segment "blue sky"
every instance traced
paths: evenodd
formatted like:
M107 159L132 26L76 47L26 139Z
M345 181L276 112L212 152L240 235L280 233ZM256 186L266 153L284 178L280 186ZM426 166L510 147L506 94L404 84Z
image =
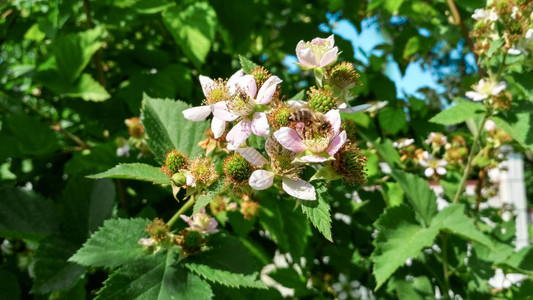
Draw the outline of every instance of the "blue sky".
M323 24L318 28L322 31L327 33L331 32L331 27L333 33L351 42L355 53L355 58L367 65L370 55L383 56L382 50L373 49L379 45L388 42L380 29L380 26L375 17L371 17L363 20L361 25L362 31L358 32L354 25L350 21L343 19L339 19L340 13L334 14L328 13L329 26ZM416 91L423 87L428 87L437 91L437 93L442 93L446 90L443 86L437 83L437 76L433 74L431 68L422 68L422 60L411 62L407 68L403 77L397 64L393 59L390 54L387 58L387 65L383 73L396 83L397 91L397 98L406 100L408 96L414 96L424 99L424 95ZM299 72L299 68L293 63L298 61L294 55L288 55L285 59L284 63L289 67L289 72ZM452 56L462 56L462 45L452 51ZM467 62L474 63L473 55L470 52L466 57ZM404 22L402 17L393 17L390 22ZM427 36L431 33L423 28L418 31L422 35ZM451 68L448 72L455 72ZM391 100L389 99L375 99L378 100Z

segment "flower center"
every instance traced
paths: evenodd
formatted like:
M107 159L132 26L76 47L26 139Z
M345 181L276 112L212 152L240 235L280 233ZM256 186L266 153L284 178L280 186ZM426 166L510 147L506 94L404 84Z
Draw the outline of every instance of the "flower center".
M301 134L302 139L305 146L310 150L315 153L320 153L325 151L329 145L331 140L333 137L333 133L331 129L321 130L321 128L314 128L312 123L311 128L304 128Z
M255 107L256 105L255 100L250 97L242 90L237 90L227 105L229 110L234 113L242 117L247 117L254 113Z
M330 46L328 40L316 39L311 42L307 42L305 46L303 47L308 48L310 48L318 62L331 47Z

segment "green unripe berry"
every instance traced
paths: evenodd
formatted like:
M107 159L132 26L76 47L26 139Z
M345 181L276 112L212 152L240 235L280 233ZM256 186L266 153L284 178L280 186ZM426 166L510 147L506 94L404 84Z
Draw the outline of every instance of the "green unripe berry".
M174 173L178 173L180 169L182 169L186 168L187 164L187 158L184 154L179 151L174 149L167 153L165 157L165 165L174 175Z
M333 97L333 93L330 88L316 89L313 86L308 93L309 96L308 101L308 106L312 109L318 112L325 113L333 109L337 108L338 104L336 97Z
M237 153L229 156L225 159L224 166L224 172L227 178L236 184L242 184L246 182L250 177L253 171L253 167L244 157Z
M202 236L200 232L196 230L188 230L184 237L184 244L187 248L194 249L200 247L202 244L203 240Z

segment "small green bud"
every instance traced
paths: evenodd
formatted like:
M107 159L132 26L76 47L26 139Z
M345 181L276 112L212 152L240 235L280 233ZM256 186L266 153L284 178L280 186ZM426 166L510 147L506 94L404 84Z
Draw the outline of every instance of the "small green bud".
M326 76L329 84L341 90L348 90L352 88L357 84L359 76L356 72L351 63L346 62L342 62L331 69L327 71Z
M338 100L337 97L333 97L333 91L326 85L323 89L317 89L312 86L308 94L308 106L314 110L322 113L326 113L330 110L337 108L338 104Z
M271 77L271 76L268 71L264 67L260 66L256 66L255 68L251 70L250 75L254 76L258 90L260 88L267 79Z
M174 174L173 174L171 179L174 184L179 187L184 186L186 183L186 176L181 173L176 173Z
M188 230L184 237L184 245L188 248L192 249L196 248L201 247L203 240L201 233L197 230Z
M178 173L180 169L185 169L187 166L188 161L186 155L175 149L168 152L165 157L165 165L168 170L173 174Z

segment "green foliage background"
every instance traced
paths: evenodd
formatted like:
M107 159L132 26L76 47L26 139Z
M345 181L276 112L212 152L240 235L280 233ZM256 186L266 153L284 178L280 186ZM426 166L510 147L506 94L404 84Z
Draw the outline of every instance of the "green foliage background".
M269 277L292 289L296 298L318 299L339 297L332 287L342 274L372 290L376 298L429 299L435 295L435 286L452 290L455 294L468 299L509 298L522 299L533 294L533 283L529 276L521 285L494 292L487 283L496 267L533 276L532 247L513 252L514 220L503 221L497 210L491 208L476 216L468 207L475 201L469 196L437 213L435 197L422 177L407 172L391 142L400 137L414 137L420 145L431 131L446 131L445 125L457 125L453 130L468 134L467 120L478 125L485 108L460 98L480 76L464 72L464 61L458 61L460 82L444 81L448 90L442 101L459 104L441 114L441 98L397 100L395 84L383 74L387 54L391 54L403 73L413 60L442 63L464 35L459 26L450 21L448 1L400 0L343 1L257 0L252 1L90 0L31 1L1 0L0 9L0 235L10 246L1 250L0 299L74 299L155 299L254 298L277 299L282 297L276 289L268 288L257 277L263 266L270 264L276 252L290 254L289 267L276 269ZM241 67L239 55L263 66L284 80L281 92L289 98L299 91L302 78L312 85L313 73L290 74L282 62L287 54L293 55L297 42L327 34L317 31L320 24L327 23L325 13L339 11L359 29L364 18L375 14L391 42L380 46L384 56L370 56L368 66L354 60L351 42L335 37L343 58L360 66L362 86L355 87L356 104L377 100L389 100L389 105L373 117L368 114L344 115L356 122L360 141L374 146L364 151L368 158L368 186L381 185L382 190L354 188L338 184L330 187L318 182L318 204L307 204L296 210L293 198L262 191L259 216L250 222L235 212L228 212L224 231L209 241L212 248L204 257L191 257L178 264L172 251L145 257L137 243L150 219L158 217L168 220L181 204L174 202L167 177L158 171L165 153L175 147L193 156L204 151L197 145L209 123L184 121L181 112L185 107L200 105L203 95L197 76L228 77ZM518 64L505 71L516 99L511 110L493 119L516 140L516 149L533 150L531 65ZM117 137L129 137L123 120L142 114L154 157L138 157L134 149L130 157L116 157ZM473 9L485 6L485 0L456 1L465 26L471 29ZM450 201L462 175L451 171L443 180L446 199ZM409 18L401 27L389 24L390 17L396 14ZM387 177L378 166L378 160L387 161L394 171ZM438 56L431 52L432 47L445 40L445 45ZM450 270L442 270L442 252L446 254ZM357 190L362 202L353 202L350 195ZM479 219L485 216L497 225L490 227ZM418 28L429 29L430 37L419 35ZM336 213L350 216L350 223L336 217ZM437 244L441 252L430 249Z

